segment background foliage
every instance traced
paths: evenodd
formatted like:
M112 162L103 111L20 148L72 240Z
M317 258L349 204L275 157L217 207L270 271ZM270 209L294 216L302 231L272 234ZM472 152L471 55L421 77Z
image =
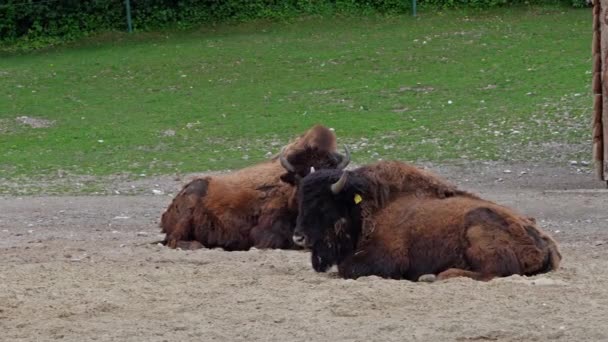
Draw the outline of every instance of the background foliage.
M152 30L170 27L185 28L206 23L214 23L226 21L239 21L264 18L271 19L278 19L304 15L331 15L341 13L360 13L364 12L388 14L403 13L410 10L411 1L407 0L131 0L133 23L135 30ZM18 42L26 47L33 48L50 45L55 42L74 39L97 31L126 29L124 0L1 0L0 5L0 40L4 43L13 43ZM420 0L420 6L428 8L444 8L451 7L484 8L516 4L529 4L531 1L519 0ZM584 6L586 0L531 0L535 3L548 4L564 3L579 7Z

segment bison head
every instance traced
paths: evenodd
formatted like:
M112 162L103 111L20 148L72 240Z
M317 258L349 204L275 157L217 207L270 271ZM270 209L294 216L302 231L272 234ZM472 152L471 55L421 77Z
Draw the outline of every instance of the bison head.
M312 170L329 169L344 169L350 161L349 150L345 146L345 154L343 155L337 152L336 146L336 137L333 131L321 125L315 125L305 133L297 138L291 143L283 148L279 156L278 156L280 163L287 172L280 177L282 181L292 185L297 185L302 178L309 174Z
M314 269L319 272L324 272L333 265L338 264L348 255L353 252L361 233L361 213L360 204L367 192L365 188L365 182L354 174L347 171L335 170L320 170L307 176L300 182L298 194L299 207L296 226L293 237L294 242L298 245L312 249L312 264Z
M280 163L287 172L280 177L283 182L297 186L303 177L316 170L325 169L333 169L344 170L350 161L350 154L348 148L344 146L345 154L343 155L337 152L321 150L315 147L307 147L301 150L295 151L286 157L284 149L279 156Z

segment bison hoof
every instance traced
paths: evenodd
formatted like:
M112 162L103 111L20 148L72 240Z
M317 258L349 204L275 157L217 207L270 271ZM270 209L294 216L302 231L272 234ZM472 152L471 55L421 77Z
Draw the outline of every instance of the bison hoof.
M169 240L166 244L166 246L172 249L176 249L178 247L177 245L178 241L174 239Z
M421 275L418 279L419 282L426 282L431 283L436 281L437 279L437 277L433 274L423 274L425 275Z
M177 244L177 248L179 248L185 250L194 250L199 249L204 247L200 242L196 241L178 241Z

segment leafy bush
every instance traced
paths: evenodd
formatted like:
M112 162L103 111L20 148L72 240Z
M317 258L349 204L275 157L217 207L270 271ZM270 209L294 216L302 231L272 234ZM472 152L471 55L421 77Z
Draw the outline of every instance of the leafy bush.
M168 27L184 28L205 23L232 20L246 20L258 18L266 18L275 19L299 15L372 12L387 13L404 13L410 10L411 1L405 0L131 0L133 24L134 28L140 30L150 30ZM46 44L53 41L74 39L92 32L106 30L124 30L126 26L124 0L4 0L0 7L0 41L9 42L22 41L34 46ZM524 0L420 0L425 7L462 7L483 8L499 6L509 3L528 2ZM566 1L576 7L586 6L586 0L534 0L534 2L552 3Z
M33 39L41 37L60 37L68 39L94 31L117 28L123 21L124 15L121 2L114 0L41 0L37 1L17 0L5 0L5 4L0 4L0 40L14 40L18 38Z

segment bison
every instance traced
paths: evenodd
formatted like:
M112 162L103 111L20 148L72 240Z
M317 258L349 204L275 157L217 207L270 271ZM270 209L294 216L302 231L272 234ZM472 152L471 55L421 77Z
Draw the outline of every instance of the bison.
M162 215L160 225L166 236L163 243L172 248L196 249L204 246L210 248L218 247L228 250L246 250L252 247L263 248L294 248L292 236L297 214L296 193L298 181L309 173L311 169L344 169L350 160L347 148L344 156L336 151L336 138L332 130L317 124L282 149L281 153L268 161L227 174L197 178L185 185Z
M305 177L299 185L297 222L293 237L295 243L312 249L312 267L319 272L324 272L333 265L337 265L339 275L344 278L355 278L374 275L386 278L416 280L423 275L439 280L461 276L484 281L513 274L532 275L556 269L559 265L561 256L555 241L537 227L534 219L524 217L511 210L461 190L432 174L401 162L380 162L351 171L331 170L320 170Z

